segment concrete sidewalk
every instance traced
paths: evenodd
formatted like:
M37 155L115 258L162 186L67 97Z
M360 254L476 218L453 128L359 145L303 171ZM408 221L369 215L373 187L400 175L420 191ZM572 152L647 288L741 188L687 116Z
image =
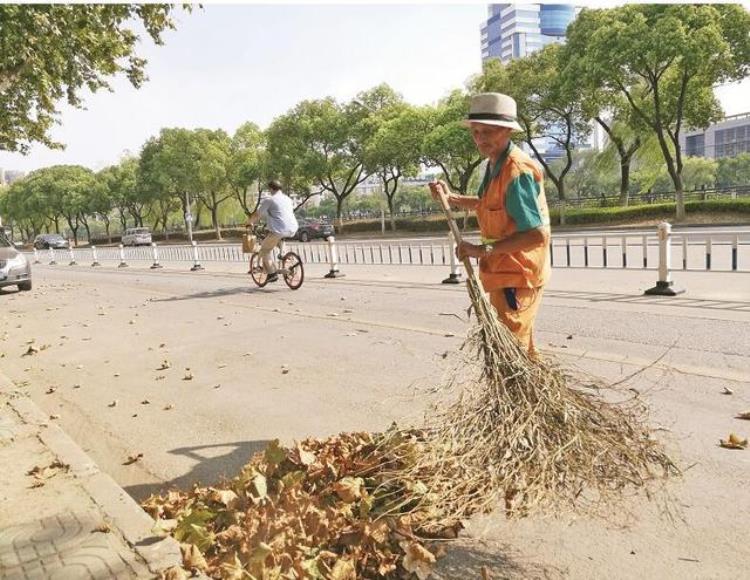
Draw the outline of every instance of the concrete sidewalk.
M0 469L0 578L4 580L39 579L100 579L155 578L164 570L181 562L179 546L174 539L155 537L152 531L154 522L111 477L101 472L91 459L46 415L28 398L17 393L7 378L0 374Z

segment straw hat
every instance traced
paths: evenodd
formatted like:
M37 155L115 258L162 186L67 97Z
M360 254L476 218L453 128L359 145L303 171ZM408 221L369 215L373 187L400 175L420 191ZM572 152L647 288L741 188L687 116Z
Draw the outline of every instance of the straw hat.
M523 130L517 121L517 108L515 100L509 96L498 93L483 93L475 95L471 98L470 110L467 118L464 124L479 123L511 128L517 131Z

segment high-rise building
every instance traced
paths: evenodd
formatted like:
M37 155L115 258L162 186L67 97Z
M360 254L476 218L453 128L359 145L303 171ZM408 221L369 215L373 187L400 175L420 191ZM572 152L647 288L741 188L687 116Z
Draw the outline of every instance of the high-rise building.
M515 4L505 3L488 5L488 18L481 28L482 61L494 58L507 62L515 58L523 57L552 43L564 42L567 27L575 18L578 10L574 5L564 4Z

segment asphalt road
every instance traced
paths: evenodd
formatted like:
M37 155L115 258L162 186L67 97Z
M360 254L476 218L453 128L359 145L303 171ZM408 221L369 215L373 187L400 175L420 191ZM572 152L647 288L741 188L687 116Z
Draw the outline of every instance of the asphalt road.
M276 437L285 441L351 430L380 430L395 422L418 421L466 333L464 288L441 285L435 268L349 268L345 279L323 280L324 268L309 266L306 284L296 293L279 284L262 290L250 286L239 264L234 271L189 273L185 267L163 270L36 266L34 292L0 291L0 354L3 370L93 456L98 464L139 500L172 484L184 487L198 480L209 483L236 472L251 454ZM548 290L538 323L537 343L575 369L612 381L638 373L626 382L650 403L653 422L681 464L692 468L669 489L683 522L669 522L660 515L658 504L629 499L630 528L621 528L622 519L567 518L509 523L499 513L472 521L467 539L456 544L440 566L444 578L474 578L483 564L509 577L632 578L740 578L750 557L750 546L743 540L750 511L750 453L721 450L716 442L733 430L749 435L749 426L733 416L750 408L750 295L740 287L748 276L727 274L691 282L698 291L681 299L647 299L639 293L653 272L559 272ZM126 456L140 451L143 461L124 467ZM41 352L22 357L31 340Z

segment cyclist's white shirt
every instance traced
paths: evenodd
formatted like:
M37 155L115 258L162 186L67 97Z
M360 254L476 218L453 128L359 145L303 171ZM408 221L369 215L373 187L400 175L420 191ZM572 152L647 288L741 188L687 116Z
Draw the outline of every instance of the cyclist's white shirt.
M278 191L262 201L259 207L259 212L266 223L268 230L273 233L285 237L290 237L294 235L298 228L298 223L294 214L294 208L292 200L285 194L281 191Z

